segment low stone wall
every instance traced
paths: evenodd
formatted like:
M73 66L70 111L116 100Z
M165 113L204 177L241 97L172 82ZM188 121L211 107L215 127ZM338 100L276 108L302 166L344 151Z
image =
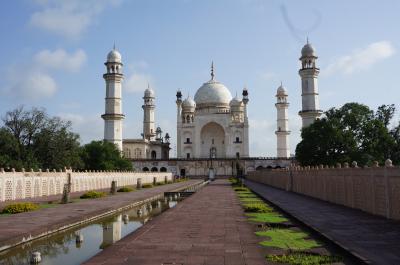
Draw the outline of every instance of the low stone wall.
M400 220L400 167L393 167L390 162L386 167L357 168L359 167L342 167L330 168L321 166L313 168L309 167L291 167L287 169L273 170L262 170L251 172L247 175L247 179L279 188L338 204L354 208L360 209L366 212L387 217L393 219Z
M62 194L64 185L68 183L69 177L71 181L71 192L77 192L98 189L107 189L111 187L111 182L116 181L118 186L133 185L137 185L137 179L140 178L142 184L149 183L153 183L153 178L156 177L158 182L163 182L167 176L168 181L173 180L172 172L151 172L147 173L141 172L137 173L133 172L75 172L71 170L65 170L61 172L8 172L0 171L0 201L5 201L29 198L52 195Z

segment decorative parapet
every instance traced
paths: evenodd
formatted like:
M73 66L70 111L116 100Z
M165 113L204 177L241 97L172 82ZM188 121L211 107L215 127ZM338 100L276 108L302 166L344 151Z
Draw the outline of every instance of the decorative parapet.
M336 167L321 166L306 166L302 167L296 166L289 168L289 171L277 170L254 171L247 174L248 179L289 191L291 191L309 196L334 203L344 205L348 207L360 209L367 212L393 219L400 220L400 166L394 166L391 160L386 159L384 166L379 166L379 162L374 162L371 167L359 167L354 161L351 168L348 163L336 164Z
M71 169L62 170L58 172L56 170L43 172L42 170L26 172L25 171L17 172L13 169L9 172L5 172L5 169L0 169L0 202L5 201L38 197L52 195L62 195L64 184L67 184L69 177L71 180L71 191L76 192L99 189L109 189L112 181L116 181L118 186L135 185L138 178L141 178L143 184L153 182L153 178L156 177L158 182L165 181L165 176L169 180L174 180L171 172L131 172L125 171L99 172L75 172Z

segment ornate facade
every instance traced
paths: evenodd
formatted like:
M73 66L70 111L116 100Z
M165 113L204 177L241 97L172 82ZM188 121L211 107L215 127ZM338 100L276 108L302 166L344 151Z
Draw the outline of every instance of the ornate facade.
M215 80L214 68L212 64L211 71L211 79L200 87L195 94L194 100L189 97L182 101L182 94L179 90L176 95L177 113L177 158L224 158L249 157L248 119L247 115L248 93L246 87L243 91L242 100L236 96L233 100L230 91L221 83Z

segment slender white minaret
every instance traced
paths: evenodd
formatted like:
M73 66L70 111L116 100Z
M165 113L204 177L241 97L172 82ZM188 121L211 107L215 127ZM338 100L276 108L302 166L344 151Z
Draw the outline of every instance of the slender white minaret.
M249 127L247 111L247 105L249 101L248 92L247 88L245 86L242 93L242 101L244 105L244 144L244 152L242 155L242 157L248 157L249 155Z
M320 110L319 103L318 84L317 80L319 72L319 68L316 67L316 58L317 60L316 52L312 45L308 42L308 38L306 45L302 48L301 52L302 56L298 59L301 61L301 69L299 70L299 74L301 77L302 85L302 109L299 113L302 119L302 126L303 128L308 126L321 116L323 110Z
M277 130L275 133L277 136L277 157L284 158L289 158L290 156L289 137L290 133L288 125L288 108L289 104L287 100L288 95L286 89L281 85L278 87L276 96L277 98L277 102L275 105L277 109Z
M182 95L181 90L178 90L176 94L176 98L177 98L176 102L177 106L177 158L181 158L181 136L182 120L181 116L182 110Z
M108 53L107 60L105 63L107 71L103 76L105 80L106 84L105 110L105 114L101 116L104 120L104 140L114 143L121 152L122 150L122 120L124 119L124 115L122 113L121 89L122 85L121 84L123 79L121 54L114 47L113 50Z
M151 89L149 85L148 84L148 88L145 90L143 100L144 100L144 104L142 107L144 111L143 128L143 135L144 139L151 140L151 141L155 140L156 133L155 124L155 94L153 90Z

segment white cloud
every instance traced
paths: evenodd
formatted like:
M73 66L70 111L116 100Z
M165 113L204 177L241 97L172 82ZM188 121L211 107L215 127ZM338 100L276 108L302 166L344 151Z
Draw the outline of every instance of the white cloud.
M86 61L86 55L84 51L80 49L72 53L67 53L64 49L59 49L54 51L46 50L41 51L35 54L31 60L27 62L11 65L5 75L6 76L5 83L7 84L0 89L1 94L17 100L35 100L51 98L57 91L58 87L54 79L51 74L53 70L62 70L72 72L79 70Z
M73 53L69 54L63 49L58 49L53 51L47 50L43 50L37 53L34 57L35 62L40 66L51 69L60 69L69 71L74 72L78 71L81 67L86 61L87 57L85 52L81 49L80 49Z
M154 90L154 85L153 87L154 82L152 76L148 74L136 73L134 73L126 77L123 87L125 91L133 93L137 92L141 92L145 90L147 87L149 83Z
M32 14L30 21L31 25L56 34L69 38L79 38L93 22L106 8L119 5L121 1L119 0L71 0L65 1L50 0L46 1L36 1L42 9Z
M93 140L99 140L103 139L103 125L104 127L103 121L100 116L100 114L96 115L97 114L89 115L84 115L73 113L59 113L58 116L63 119L71 121L73 131L80 135L81 143L86 144Z
M277 154L277 139L275 134L276 126L276 120L254 119L249 119L249 127L250 155L252 156L275 157ZM300 140L301 118L297 115L289 114L289 129L291 133L289 137L290 147L291 154L294 154L296 146Z
M357 72L369 69L375 64L394 55L396 51L394 47L391 42L387 41L382 41L373 43L362 49L358 49L354 51L350 54L338 58L332 63L327 66L324 71L323 70L324 75L331 75L335 73L351 74Z
M23 99L36 100L44 98L49 98L54 95L57 89L57 85L55 81L51 76L44 72L33 69L33 70L26 71L22 72L20 71L12 73L8 76L9 78L9 85L1 91L8 96L19 99Z

